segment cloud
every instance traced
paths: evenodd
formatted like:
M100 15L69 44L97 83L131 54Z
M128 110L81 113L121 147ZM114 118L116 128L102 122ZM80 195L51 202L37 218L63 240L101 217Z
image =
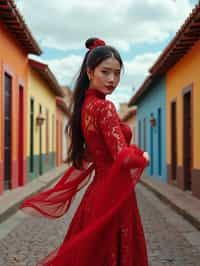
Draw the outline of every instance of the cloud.
M191 11L192 5L189 0L139 0L109 0L111 1L103 0L75 0L71 1L61 0L54 1L44 0L31 0L27 1L23 0L17 0L16 2L33 34L43 48L52 48L51 58L56 57L54 59L45 60L61 84L72 85L75 75L78 71L84 55L84 43L87 38L93 36L97 36L107 41L107 43L117 47L122 55L125 55L125 72L122 76L120 84L114 93L108 97L114 101L117 105L121 102L128 101L134 93L133 87L137 89L141 84L148 74L148 70L156 60L160 52L160 48L159 43L165 43L177 31ZM53 54L55 49L60 50L64 54L63 58L59 59ZM133 57L132 49L134 46L141 47L140 52ZM155 45L159 51L153 52L149 52L151 48L144 50L145 45L151 47Z
M131 98L134 93L133 86L136 90L140 86L142 82L146 77L148 73L148 70L153 63L156 59L160 53L156 53L149 53L141 54L137 55L130 60L124 62L124 66L125 70L122 74L120 83L112 95L108 96L108 99L112 99L118 108L119 102L126 102ZM50 68L55 75L61 85L68 85L73 86L76 75L79 71L80 66L82 62L83 57L72 54L68 56L61 59L46 60L42 60L44 62L49 65ZM31 56L33 58L40 61L41 59L37 57Z
M142 83L147 76L148 75L148 71L151 66L155 61L158 56L159 56L160 52L155 52L157 53L149 53L139 54L134 57L130 60L124 62L125 70L125 71L124 75L122 75L120 84L118 88L116 90L111 97L112 100L118 105L119 102L127 102L133 95Z
M97 36L104 39L108 42L122 50L128 50L132 45L137 44L155 43L160 42L168 38L170 33L174 33L183 22L191 10L191 4L189 0L139 0L141 1L133 0L95 0L91 1L87 0L83 1L77 0L70 1L62 0L53 1L45 0L31 0L27 1L23 0L18 0L17 3L20 9L37 40L39 40L43 47L54 48L62 50L74 50L83 48L84 43L87 38L93 36Z

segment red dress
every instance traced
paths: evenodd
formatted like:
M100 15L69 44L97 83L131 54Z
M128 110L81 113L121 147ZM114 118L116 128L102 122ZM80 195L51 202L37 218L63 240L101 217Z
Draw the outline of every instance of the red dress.
M147 266L148 264L145 238L136 199L134 188L140 177L147 163L145 159L142 155L143 151L134 145L129 145L131 137L131 131L129 127L120 121L113 103L105 98L103 94L94 89L87 89L86 94L82 109L81 125L87 148L87 159L85 159L83 170L78 170L72 166L68 169L64 175L53 188L38 194L26 200L21 206L21 208L32 208L42 214L51 218L57 218L66 213L77 191L91 181L78 207L72 220L63 242L60 247L53 251L37 265L54 266Z

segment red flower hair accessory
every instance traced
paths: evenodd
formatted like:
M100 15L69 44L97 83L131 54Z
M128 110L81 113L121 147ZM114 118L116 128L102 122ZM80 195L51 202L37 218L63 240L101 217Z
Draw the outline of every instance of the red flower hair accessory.
M97 47L98 46L105 46L106 44L103 40L99 39L95 40L93 44L89 47L89 50L91 50Z

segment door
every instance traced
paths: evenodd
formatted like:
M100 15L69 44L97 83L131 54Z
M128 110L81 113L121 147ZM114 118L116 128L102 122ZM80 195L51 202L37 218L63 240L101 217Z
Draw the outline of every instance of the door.
M29 172L32 173L34 172L34 100L32 97L30 100L30 157Z
M60 121L56 120L56 165L58 168L59 164L59 136L60 138L59 131L59 122Z
M61 121L60 126L60 162L58 163L62 164L63 158L63 124Z
M40 125L39 128L39 173L41 176L43 172L42 168L43 170L42 165L42 125ZM42 114L42 107L40 104L39 109L39 113Z
M46 169L49 169L49 112L47 108L46 110L46 154L45 158L46 156L45 162L46 160L45 164L46 162Z
M4 79L4 93L5 91L4 98L4 111L5 109L4 116L4 185L5 189L10 189L11 185L11 94L12 78L7 74L5 74Z
M192 124L191 105L191 91L190 91L184 94L184 99L183 125L183 141L184 139L183 146L183 152L184 152L183 156L183 160L184 166L183 164L184 172L184 179L185 189L191 190L191 186L192 166Z
M141 149L141 120L139 120L138 125L138 144Z
M150 175L153 175L154 171L153 167L154 161L154 139L153 132L153 128L154 127L150 126L150 160L151 158L150 163Z
M19 120L18 129L18 170L19 168L18 174L19 186L23 185L23 179L24 175L23 170L23 165L24 151L23 153L24 145L24 88L21 86L19 86L19 107L18 122Z
M161 122L162 124L161 115L161 108L159 108L158 111L158 175L161 176L162 174L162 126Z
M172 176L172 180L176 180L177 172L177 137L176 120L177 120L176 117L176 103L175 101L171 103L171 167L172 171L171 172Z
M143 124L143 138L144 136L143 143L144 144L143 147L144 151L146 151L146 120L144 117Z

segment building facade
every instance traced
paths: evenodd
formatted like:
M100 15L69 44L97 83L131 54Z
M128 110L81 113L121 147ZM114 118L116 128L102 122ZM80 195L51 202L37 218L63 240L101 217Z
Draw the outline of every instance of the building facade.
M199 120L200 114L200 107L199 103L200 95L200 84L199 71L198 71L200 63L200 41L198 41L171 69L170 68L166 75L167 83L167 145L167 157L168 177L170 182L175 184L184 190L191 190L194 195L200 198L200 141L199 137L200 131L200 124Z
M138 121L138 132L139 144L144 148L145 137L144 116L148 114L153 115L147 119L150 119L152 126L149 130L147 141L149 144L147 150L150 154L151 162L150 168L148 174L154 174L155 166L161 155L162 161L165 157L164 151L166 146L166 153L167 179L168 183L176 186L183 190L191 191L194 196L200 198L200 159L199 155L200 149L200 140L199 142L200 126L199 120L200 112L200 106L198 102L200 95L200 81L199 76L200 52L200 31L199 22L200 4L199 2L169 44L164 50L149 71L150 75L136 94L130 101L133 105L137 100L138 109L137 113ZM158 145L154 147L154 143L159 143L159 132L161 129L161 142L162 148L160 153ZM161 112L161 127L159 126L159 112ZM166 131L166 140L164 137Z
M37 61L29 59L28 84L28 132L27 147L28 145L27 154L27 165L29 180L30 181L36 177L55 167L56 163L56 137L57 132L56 129L56 119L57 121L56 112L56 97L58 96L62 97L64 96L62 88L60 87L53 74L47 65Z
M200 4L199 2L179 30L174 38L160 56L150 70L153 77L166 74L166 104L167 120L166 124L167 134L166 144L167 148L167 163L168 182L178 187L183 190L191 191L194 196L200 198L200 156L199 158L200 144L199 138L200 130L200 125L199 121L200 111L198 100L200 96L200 84L199 73L200 56L199 52L200 46L200 31L199 22Z
M27 145L26 141L27 135L27 119L26 121L27 108L26 104L27 98L27 91L28 55L30 53L40 55L41 51L38 45L34 39L20 14L12 1L8 0L4 2L4 6L0 5L1 16L0 17L0 194L7 190L16 188L18 186L23 186L26 182L26 155Z
M150 156L150 163L146 170L146 174L153 177L157 178L162 181L166 182L167 178L166 171L166 97L165 78L163 77L158 80L152 80L149 76L139 89L135 95L130 101L129 105L137 105L137 143L143 150L148 152Z

